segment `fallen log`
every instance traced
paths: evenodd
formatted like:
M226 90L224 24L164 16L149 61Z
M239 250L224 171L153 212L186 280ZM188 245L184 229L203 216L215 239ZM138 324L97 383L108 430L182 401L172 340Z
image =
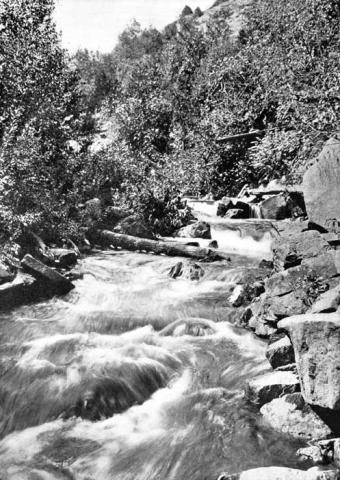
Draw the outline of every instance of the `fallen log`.
M229 260L229 255L207 248L204 248L189 246L179 242L172 242L153 240L144 238L140 238L128 235L115 233L107 230L100 230L95 232L95 241L101 244L132 251L141 251L152 252L156 254L164 254L168 256L173 256L186 257L209 261L224 260Z

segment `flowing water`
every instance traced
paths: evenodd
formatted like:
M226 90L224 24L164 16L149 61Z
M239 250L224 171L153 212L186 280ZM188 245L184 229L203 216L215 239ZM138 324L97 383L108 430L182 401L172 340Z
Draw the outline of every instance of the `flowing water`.
M180 259L118 251L98 253L80 262L85 278L76 282L76 288L66 297L16 309L0 316L0 436L0 479L8 480L216 480L222 471L234 472L258 466L275 465L297 466L295 451L300 445L273 431L263 423L260 416L243 398L243 387L246 380L268 370L269 366L265 358L265 344L251 334L232 325L235 313L228 301L239 275L268 255L271 235L268 223L226 223L201 210L201 215L208 215L212 226L212 235L231 256L231 261L203 266L207 274L198 281L170 278L167 270Z

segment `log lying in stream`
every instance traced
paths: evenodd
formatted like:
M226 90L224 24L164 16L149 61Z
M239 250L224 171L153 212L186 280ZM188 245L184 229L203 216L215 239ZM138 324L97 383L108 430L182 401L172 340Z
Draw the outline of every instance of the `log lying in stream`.
M156 254L164 254L168 256L176 256L193 258L199 260L213 261L220 260L227 260L229 259L228 255L221 252L218 252L212 249L189 246L178 242L172 242L153 240L115 233L107 230L98 230L95 235L95 240L101 244L132 251L141 251L152 252Z

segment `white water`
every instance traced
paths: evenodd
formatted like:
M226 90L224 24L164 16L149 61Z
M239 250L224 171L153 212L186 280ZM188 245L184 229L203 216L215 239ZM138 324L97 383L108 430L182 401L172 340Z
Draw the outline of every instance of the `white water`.
M169 268L180 260L126 252L106 252L82 261L84 279L76 282L76 289L66 297L19 309L0 316L0 426L3 439L0 443L0 480L215 480L221 471L232 472L265 465L296 465L295 451L298 446L263 425L260 415L247 405L242 394L245 381L270 367L265 358L265 344L248 332L235 328L231 323L239 313L231 307L228 299L247 269L253 268L268 250L270 242L265 223L258 231L254 226L226 225L218 219L212 230L224 247L234 253L249 251L249 256L234 256L231 262L202 263L205 274L198 282L168 277ZM258 232L258 241L241 232Z

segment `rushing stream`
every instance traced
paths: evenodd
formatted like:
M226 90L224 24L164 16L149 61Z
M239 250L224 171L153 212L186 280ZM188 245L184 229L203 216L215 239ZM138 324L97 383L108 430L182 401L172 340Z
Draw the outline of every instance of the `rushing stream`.
M250 333L232 326L234 312L228 301L240 271L255 265L268 254L271 236L268 222L250 221L246 224L216 219L208 209L200 211L212 222L212 237L218 241L221 248L231 254L231 262L218 262L206 266L206 275L198 281L170 278L167 270L180 259L119 251L98 253L80 262L85 278L76 282L76 288L68 296L18 309L0 316L0 435L0 480L216 480L222 471L234 472L258 466L279 465L298 466L295 451L300 445L273 431L261 422L261 416L243 400L243 387L246 380L269 369L269 365L265 359L265 344Z

